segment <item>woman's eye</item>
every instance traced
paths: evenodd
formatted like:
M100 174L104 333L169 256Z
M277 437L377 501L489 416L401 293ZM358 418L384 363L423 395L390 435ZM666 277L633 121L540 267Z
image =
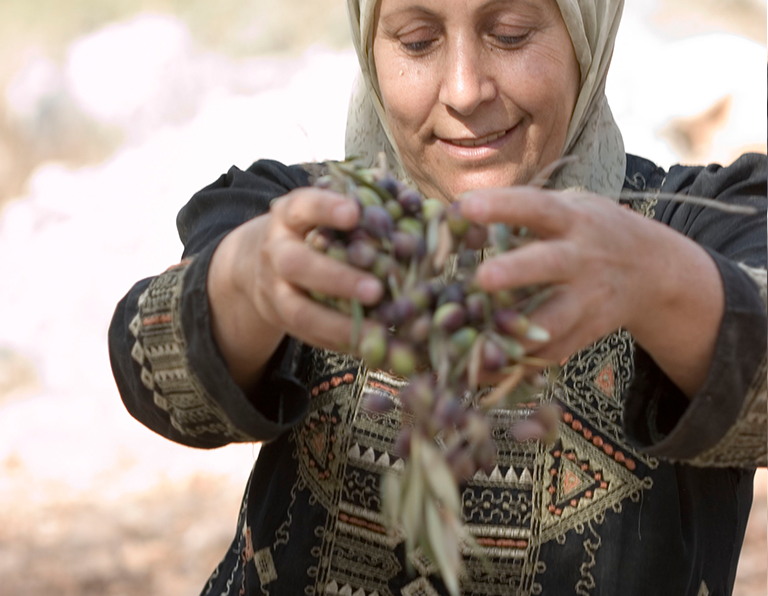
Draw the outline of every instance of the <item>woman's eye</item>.
M498 44L508 47L512 47L517 46L524 42L528 38L529 34L525 33L526 34L512 36L508 35L494 35L492 36Z
M424 52L430 48L434 42L431 38L427 40L422 40L414 42L402 43L403 46L408 52L416 54Z

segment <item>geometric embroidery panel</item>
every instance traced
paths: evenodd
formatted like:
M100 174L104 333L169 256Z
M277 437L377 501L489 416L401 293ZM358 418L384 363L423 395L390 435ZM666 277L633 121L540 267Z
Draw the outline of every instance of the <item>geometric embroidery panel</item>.
M559 428L559 439L547 455L544 477L545 484L541 512L542 521L540 539L542 544L554 538L561 538L570 530L597 518L609 509L618 507L625 498L638 499L643 491L652 487L651 478L640 478L634 473L637 465L633 459L600 436L589 431L567 411Z
M269 546L254 553L254 563L256 567L261 585L263 586L277 579L277 574Z
M401 592L402 596L438 596L438 593L425 577L421 577L415 581L410 583L403 588Z

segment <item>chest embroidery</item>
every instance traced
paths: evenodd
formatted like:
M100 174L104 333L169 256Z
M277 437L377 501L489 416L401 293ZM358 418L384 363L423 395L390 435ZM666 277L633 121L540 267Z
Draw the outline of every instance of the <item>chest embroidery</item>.
M592 563L581 565L583 593L595 582L590 573L600 541L595 529L608 511L620 512L624 499L636 500L653 485L647 473L659 464L628 445L621 434L622 393L632 375L632 338L622 330L595 343L572 358L563 369L555 396L564 408L559 437L555 445L517 444L508 432L513 420L531 413L525 407L490 412L492 431L498 450L498 465L488 474L480 472L461 489L465 523L480 545L483 556L492 563L492 574L477 553L465 551L466 572L461 583L466 594L541 594L541 578L553 562L539 560L543 544L564 544L572 532L582 535L587 527L595 539L574 538L584 544ZM405 463L393 450L400 426L407 423L399 407L383 415L365 410L364 399L374 393L386 396L399 406L398 395L405 382L380 371L366 371L344 356L336 360L324 358L324 366L311 384L312 403L310 416L293 431L301 482L326 512L324 525L315 529L315 535L323 537L322 546L312 550L317 563L310 568L307 594L348 594L352 596L394 596L398 594L439 594L436 566L421 552L414 552L409 563L418 575L415 579L404 574L404 535L388 532L381 512L380 483L383 473L400 473Z

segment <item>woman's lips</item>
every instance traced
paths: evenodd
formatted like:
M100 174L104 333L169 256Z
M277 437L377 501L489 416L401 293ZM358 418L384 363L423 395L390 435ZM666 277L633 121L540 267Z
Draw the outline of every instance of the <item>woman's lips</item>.
M475 147L487 144L505 135L510 129L506 129L481 138L469 139L446 139L446 141L463 147Z
M438 138L438 144L449 154L461 159L472 159L474 160L489 157L494 154L504 145L508 142L518 128L518 124L510 128L483 137L471 139L448 139Z

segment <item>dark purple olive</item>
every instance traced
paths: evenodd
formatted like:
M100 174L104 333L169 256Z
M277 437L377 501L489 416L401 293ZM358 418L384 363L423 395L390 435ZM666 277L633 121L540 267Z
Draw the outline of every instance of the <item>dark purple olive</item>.
M475 453L476 464L487 474L491 474L496 464L497 456L497 450L494 442L489 438L478 446Z
M399 193L404 186L403 184L390 174L385 174L382 178L376 181L377 185L389 193L393 198L398 196Z
M408 339L416 344L422 344L428 340L432 322L432 317L430 313L425 313L413 321L408 328L407 333Z
M385 395L380 393L376 393L366 398L363 406L370 411L377 413L385 413L393 409L395 405L391 399Z
M435 406L433 416L441 428L452 426L457 424L464 414L465 409L456 398L449 394L443 394L437 402Z
M347 261L354 266L363 269L368 270L373 266L377 259L378 253L370 244L363 241L353 241L347 248Z
M507 356L502 348L492 340L487 339L483 342L482 357L482 368L488 371L496 371L507 365Z
M378 319L386 325L398 327L413 317L416 313L416 309L412 301L405 297L401 297L394 301L382 303L377 310Z
M483 249L488 239L488 232L486 227L476 224L472 224L464 235L463 240L467 249L478 250Z
M380 244L379 241L372 236L365 230L359 227L357 227L347 233L347 238L349 242L360 241L367 242L373 245L377 245Z
M406 458L410 456L411 441L413 429L409 427L404 427L401 431L397 438L393 447L393 453L402 458Z
M462 482L471 479L474 475L477 469L474 459L465 448L456 448L447 453L446 461L454 477L458 482Z
M490 302L487 295L481 292L478 292L468 295L465 301L465 305L469 322L473 324L477 324L482 323L485 319L486 313L490 313Z
M406 214L412 215L421 214L423 198L419 192L413 189L406 188L397 195L397 199Z
M363 209L360 225L365 230L374 237L379 239L388 238L391 234L394 228L394 223L387 210L382 207L375 205L370 205Z
M463 286L461 282L455 282L443 288L438 297L437 303L439 307L447 303L462 303L465 296Z
M401 260L408 261L414 256L418 256L419 250L419 239L418 237L408 233L400 231L395 231L392 235L391 239L396 258Z

